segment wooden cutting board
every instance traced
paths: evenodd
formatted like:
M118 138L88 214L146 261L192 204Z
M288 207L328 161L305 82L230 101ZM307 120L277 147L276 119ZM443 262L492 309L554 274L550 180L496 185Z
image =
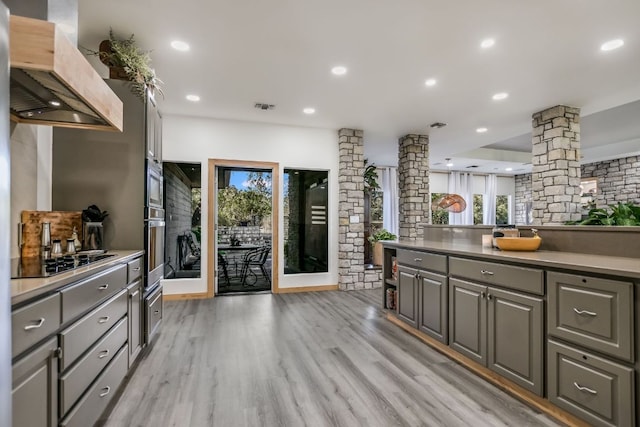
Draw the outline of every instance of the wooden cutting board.
M80 240L82 235L82 211L21 211L22 233L22 244L21 253L23 258L40 256L41 252L41 237L42 223L50 223L51 233L51 240L60 239L62 244L63 252L66 247L66 239L71 238L74 226L75 226Z

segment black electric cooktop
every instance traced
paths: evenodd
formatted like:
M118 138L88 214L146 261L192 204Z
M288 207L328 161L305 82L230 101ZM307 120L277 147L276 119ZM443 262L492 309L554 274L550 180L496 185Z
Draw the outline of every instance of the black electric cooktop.
M45 259L38 257L15 258L11 260L11 279L30 278L45 278L99 261L116 255L113 254L103 254L89 254L67 255L53 258Z

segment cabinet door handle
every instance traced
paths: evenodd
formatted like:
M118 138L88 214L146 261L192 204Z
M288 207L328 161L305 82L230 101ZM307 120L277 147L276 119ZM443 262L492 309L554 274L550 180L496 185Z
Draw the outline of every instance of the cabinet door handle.
M108 349L101 351L98 356L99 359L102 359L109 356L110 350Z
M487 298L490 302L492 299L492 295L489 293L487 293Z
M422 258L414 258L414 262L422 262Z
M419 281L419 274L416 273L414 276L416 280L417 278Z
M481 270L481 274L483 275L487 275L492 276L495 274L493 272L486 270Z
M577 382L573 382L574 386L580 391L595 395L597 395L597 391L584 386L580 386Z
M103 392L99 394L99 397L103 397L107 396L110 392L111 388L110 386L105 386L107 387L102 388Z
M96 289L101 290L106 290L109 286L108 284L104 284L100 286Z
M133 271L137 272L140 271L140 267L137 267L133 268Z
M42 327L45 321L45 318L40 318L37 324L30 325L24 326L23 330L27 331L40 328L41 327Z
M154 313L154 315L156 315L160 313L160 310L155 310Z
M483 291L480 293L481 299L484 299L485 297L485 292Z
M573 309L576 314L585 316L589 316L593 317L597 316L597 313L586 310L581 310L574 307Z
M109 321L110 317L108 316L102 316L104 317L100 317L98 321L99 324L103 324Z

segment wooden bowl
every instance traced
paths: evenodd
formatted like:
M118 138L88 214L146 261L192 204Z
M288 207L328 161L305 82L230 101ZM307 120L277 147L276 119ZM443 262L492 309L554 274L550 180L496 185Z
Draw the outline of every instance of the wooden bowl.
M540 246L542 239L538 237L497 237L496 242L497 246L502 250L507 251L536 251Z

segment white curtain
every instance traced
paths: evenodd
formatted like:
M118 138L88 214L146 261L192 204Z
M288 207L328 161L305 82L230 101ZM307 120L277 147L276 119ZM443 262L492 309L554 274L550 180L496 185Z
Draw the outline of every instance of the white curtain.
M397 167L383 167L376 170L380 176L380 181L383 194L383 228L397 235L399 234L398 219L399 212L398 201Z
M488 225L494 225L496 222L496 212L497 180L497 176L494 174L489 174L485 180L485 190L483 196L483 224Z
M472 183L473 175L469 173L452 172L449 174L448 187L448 192L454 194L460 195L466 202L466 209L460 213L449 213L449 225L473 225L473 202Z

